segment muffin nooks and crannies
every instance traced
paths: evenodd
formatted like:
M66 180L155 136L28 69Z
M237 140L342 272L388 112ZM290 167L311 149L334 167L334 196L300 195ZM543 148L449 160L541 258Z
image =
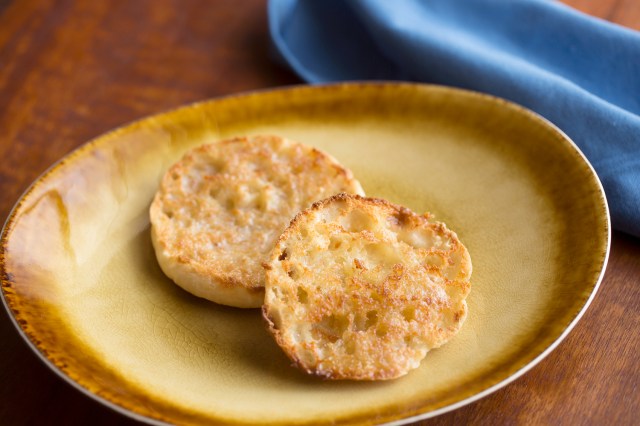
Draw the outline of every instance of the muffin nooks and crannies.
M274 136L256 136L248 138L236 138L201 146L190 151L167 171L150 209L151 237L158 261L164 273L189 292L221 304L246 308L261 306L268 329L277 342L298 367L311 374L331 379L382 380L399 377L417 367L430 349L441 346L458 332L468 313L465 300L470 288L471 262L468 252L454 233L427 215L418 215L405 208L381 199L364 197L362 188L352 174L329 155L311 147Z
M297 213L319 199L341 192L363 194L362 187L349 170L340 165L333 157L314 148L275 136L255 136L246 138L236 138L200 146L190 151L168 170L150 207L151 237L158 261L164 273L177 284L193 294L221 304L246 308L262 306L264 298L264 273L262 264L266 261L278 237Z
M276 341L295 364L308 373L331 379L377 380L396 378L417 367L430 349L440 347L458 332L467 314L466 297L469 292L472 266L469 253L454 233L441 223L431 221L429 215L418 215L405 208L384 200L344 194L339 194L320 201L298 214L278 240L266 264L266 289L263 315Z

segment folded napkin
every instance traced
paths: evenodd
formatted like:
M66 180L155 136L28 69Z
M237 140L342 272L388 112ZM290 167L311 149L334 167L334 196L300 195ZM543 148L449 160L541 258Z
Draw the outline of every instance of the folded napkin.
M301 77L311 83L371 79L419 81L460 87L492 94L513 101L537 112L558 126L576 142L594 167L603 184L609 203L614 228L640 237L640 33L585 15L559 3L546 0L269 0L269 15L271 36L278 52Z

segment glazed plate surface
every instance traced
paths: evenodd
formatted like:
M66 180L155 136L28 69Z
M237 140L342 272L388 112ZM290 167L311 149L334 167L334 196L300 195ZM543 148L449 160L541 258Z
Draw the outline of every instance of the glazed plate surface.
M102 403L141 420L159 423L197 424L217 422L236 424L363 424L410 421L438 414L475 400L518 377L551 351L579 319L594 295L602 277L609 250L610 226L605 197L597 177L573 142L539 116L504 101L469 92L428 85L373 83L298 87L241 95L200 103L136 122L92 140L57 163L28 189L8 219L2 235L2 298L27 342L60 375ZM228 137L260 133L276 134L324 149L353 171L368 195L385 198L420 212L430 212L456 232L470 252L473 263L472 288L468 301L469 315L460 333L443 347L430 352L419 369L396 381L372 383L322 381L295 370L265 330L259 311L227 308L191 296L162 275L150 243L148 209L163 172L190 147Z

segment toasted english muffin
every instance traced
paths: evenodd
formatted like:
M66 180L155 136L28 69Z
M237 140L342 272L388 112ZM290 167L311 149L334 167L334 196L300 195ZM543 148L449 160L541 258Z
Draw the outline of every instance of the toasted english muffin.
M456 235L443 224L431 220L429 215L418 215L405 208L381 199L367 198L356 195L339 194L318 202L297 215L278 240L266 265L266 282L263 315L276 341L297 366L309 373L331 379L380 380L396 378L417 367L430 349L439 347L457 333L466 317L467 309L465 299L470 290L471 260L468 252Z
M190 151L166 172L150 208L151 236L157 259L164 273L177 284L193 294L218 303L238 307L261 307L264 297L264 271L262 266L278 237L292 218L301 210L310 206L314 201L341 192L363 193L362 188L351 172L342 166L332 157L320 150L275 136L254 136L226 140L201 146Z

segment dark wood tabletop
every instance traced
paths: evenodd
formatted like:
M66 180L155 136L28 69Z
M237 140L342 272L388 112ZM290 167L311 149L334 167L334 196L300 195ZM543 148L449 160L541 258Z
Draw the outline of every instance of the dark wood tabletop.
M50 0L0 0L0 159L0 221L5 219L21 194L48 166L86 141L124 123L191 102L244 91L301 83L300 79L270 57L265 0L123 0L101 1ZM640 240L614 231L609 263L600 290L584 317L555 351L521 378L477 402L420 424L428 425L479 424L638 424L640 418ZM46 367L24 342L3 310L0 314L0 424L7 425L103 425L136 423L81 394ZM565 2L587 13L640 30L640 3L635 0L571 0Z

